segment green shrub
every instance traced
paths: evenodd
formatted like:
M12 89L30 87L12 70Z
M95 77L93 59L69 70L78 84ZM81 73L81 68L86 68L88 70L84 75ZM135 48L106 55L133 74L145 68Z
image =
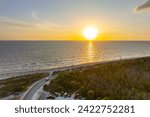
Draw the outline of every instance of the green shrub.
M74 70L67 72L63 72L48 85L46 89L49 91L66 92L71 93L78 92L80 96L84 97L86 99L106 99L119 100L119 99L123 100L127 100L132 99L130 100L141 99L150 99L150 69L149 71L150 65L150 57L146 57L148 58L142 58L136 59L126 60L111 62L104 64L98 64L90 67L86 67L81 69Z
M39 80L48 76L50 74L46 73L35 73L37 74L33 74L21 76L13 77L8 79L2 80L0 82L0 87L1 85L0 90L0 98L6 97L10 95L13 95L21 93L27 90L27 88L33 84L35 82Z

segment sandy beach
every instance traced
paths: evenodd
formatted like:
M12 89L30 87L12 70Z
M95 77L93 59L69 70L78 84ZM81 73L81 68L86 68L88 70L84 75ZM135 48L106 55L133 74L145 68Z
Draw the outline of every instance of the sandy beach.
M84 67L89 67L94 65L98 65L107 64L119 61L130 60L140 59L145 58L149 58L150 56L142 56L144 57L139 57L125 58L122 59L122 58L114 60L102 61L100 62L86 63L75 65L68 66L62 67L58 67L50 69L38 70L32 71L22 72L8 73L5 75L0 77L2 78L0 80L7 79L13 76L13 77L18 76L26 75L30 74L39 73L48 73L56 71L62 71L70 69L76 69Z

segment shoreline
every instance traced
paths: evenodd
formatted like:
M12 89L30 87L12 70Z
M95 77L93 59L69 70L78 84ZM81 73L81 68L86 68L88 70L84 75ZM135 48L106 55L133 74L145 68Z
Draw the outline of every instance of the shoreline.
M12 77L14 77L26 75L38 73L48 73L56 71L62 71L70 69L76 69L84 67L88 67L96 65L101 65L108 64L121 61L132 60L142 59L146 58L150 58L150 56L144 56L142 57L138 57L124 58L122 60L122 58L114 60L110 60L97 62L89 63L82 63L80 64L67 66L54 68L39 70L32 71L20 72L10 73L6 73L9 75L6 77L4 77L0 79L0 81L3 80L8 79Z
M107 61L99 62L90 63L75 65L65 67L61 67L57 68L44 70L29 72L24 72L22 75L18 74L18 76L14 76L15 79L15 77L18 78L16 77L20 78L17 80L22 80L20 79L26 75L31 75L31 76L35 74L44 74L49 73L47 74L54 73L51 75L55 75L59 76L60 73L67 73L67 72L69 73L72 72L88 70L89 68L92 72L89 75L89 76L96 73L94 72L96 71L93 71L92 70L97 67L98 68L102 69L101 69L103 71L104 69L103 69L100 68L104 67L102 66L107 66L111 65L111 68L106 69L105 70L106 73L106 74L110 72L112 73L112 68L113 70L113 72L117 72L117 69L115 68L115 64L118 65L116 64L128 63L123 65L128 65L133 62L140 61L142 60L143 63L141 64L150 64L146 62L148 61L146 60L150 60L150 56L145 56L147 57L141 57L131 58L116 60ZM22 98L24 94L25 96L25 92L26 92L32 88L33 85L41 81L42 80L39 80L35 82L31 85L31 88L29 85L29 88L25 91L22 93L22 97L20 93L20 95ZM133 66L134 69L136 69L136 66ZM7 82L7 79L4 79L4 81L6 80ZM47 86L51 84L50 83L48 84L47 85ZM76 76L75 74L72 76ZM121 69L124 67L119 68ZM44 78L41 79L45 80ZM66 93L70 94L69 92ZM70 71L68 72L68 69ZM45 85L44 83L43 87ZM59 84L56 85L59 86ZM8 77L11 78L13 77ZM83 76L82 74L81 76ZM70 77L72 77L71 75ZM1 79L0 81L2 81ZM69 82L68 84L70 84ZM144 71L143 72L144 74ZM78 72L77 73L78 75ZM87 73L88 75L88 72ZM44 92L44 89L43 90Z

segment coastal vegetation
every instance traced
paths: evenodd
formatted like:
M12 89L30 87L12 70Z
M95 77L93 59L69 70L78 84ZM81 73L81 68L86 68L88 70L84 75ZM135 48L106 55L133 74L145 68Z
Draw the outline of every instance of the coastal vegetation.
M13 77L8 79L0 80L0 98L2 98L12 95L20 95L18 94L22 93L27 90L29 86L30 86L35 82L49 75L48 73L34 73L36 74L32 74L21 76Z
M75 97L76 99L97 100L109 100L107 99L114 100L136 100L150 99L150 57L144 57L146 58L141 58L126 60L122 60L114 61L106 63L98 64L91 66L84 67L76 69L69 71L60 72L58 76L54 79L47 85L44 86L44 90L48 92L53 95L58 94L66 93L71 94L76 93Z

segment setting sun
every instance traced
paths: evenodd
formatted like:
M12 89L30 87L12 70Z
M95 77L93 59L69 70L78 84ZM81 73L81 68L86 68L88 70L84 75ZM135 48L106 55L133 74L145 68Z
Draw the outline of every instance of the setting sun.
M84 37L88 40L95 40L96 36L97 38L97 33L98 33L97 29L93 27L88 27L84 29L83 32Z

